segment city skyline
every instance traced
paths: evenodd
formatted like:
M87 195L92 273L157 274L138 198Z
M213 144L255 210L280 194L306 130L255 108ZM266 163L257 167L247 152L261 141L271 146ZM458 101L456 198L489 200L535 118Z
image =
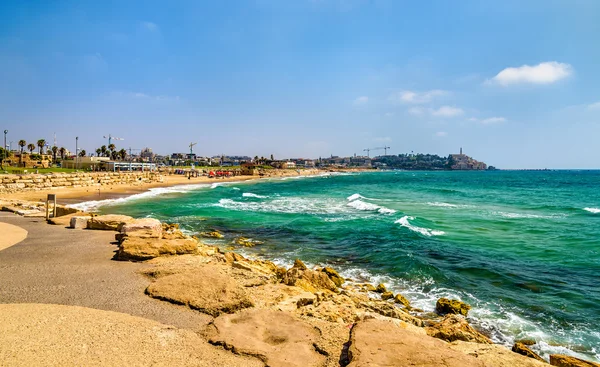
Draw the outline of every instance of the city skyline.
M600 123L599 73L600 49L592 46L600 32L600 3L593 1L508 1L448 3L440 0L407 5L396 1L304 0L284 2L261 0L214 4L206 2L181 1L167 6L157 2L102 3L66 1L0 4L0 43L0 130L9 129L9 141L45 139L52 146L55 131L58 145L74 151L76 135L80 146L89 153L107 142L108 133L125 140L113 142L122 149L151 147L157 154L185 153L190 142L197 142L194 152L201 156L234 155L319 158L319 156L365 154L364 148L390 146L388 154L417 152L448 155L463 147L467 155L501 168L598 168Z

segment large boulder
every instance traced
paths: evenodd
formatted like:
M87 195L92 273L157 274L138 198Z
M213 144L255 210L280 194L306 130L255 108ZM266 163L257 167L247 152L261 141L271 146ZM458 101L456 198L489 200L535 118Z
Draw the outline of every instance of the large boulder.
M347 367L391 366L452 367L456 366L467 367L475 366L484 367L483 363L476 358L450 349L445 342L410 331L405 324L384 320L368 319L356 323L350 332L350 346L348 352L350 363Z
M154 238L127 237L122 239L119 249L117 253L117 258L121 260L126 260L145 261L156 257L163 256L194 254L198 253L198 242L192 238L184 239L178 239L170 240Z
M449 344L449 348L475 357L482 362L488 367L548 367L548 364L513 352L503 346L495 344L484 344L460 341L456 341Z
M416 326L423 327L425 324L423 320L419 318L413 316L392 304L384 301L371 300L367 301L359 301L356 307L365 309L386 317L388 317L404 321L405 322L410 323Z
M335 291L337 288L336 284L332 281L326 273L319 271L315 271L307 268L300 260L296 260L295 265L285 273L282 278L283 283L290 286L297 286L305 290L313 293L322 290L326 290Z
M83 229L87 228L90 217L88 216L74 216L70 217L69 227L73 229Z
M600 364L592 362L569 356L557 354L552 354L554 355L550 355L550 364L554 366L561 367L600 367Z
M190 271L165 276L158 279L147 287L146 293L152 297L178 304L184 305L215 317L223 313L232 313L245 308L254 306L243 287L232 277L223 273L221 267L206 265Z
M400 304L401 304L406 307L410 307L410 301L400 294L396 294L394 298L394 302Z
M463 302L457 300L453 300L445 298L440 298L436 304L436 310L439 314L443 315L448 314L460 314L466 317L471 307L467 304Z
M543 359L524 344L522 343L517 342L513 345L512 350L514 352L523 355L527 357L535 359L541 361L541 362L545 362L545 360Z
M91 217L87 225L87 229L100 230L107 230L120 231L121 227L125 224L131 223L135 220L132 217L123 215L116 215L110 214L108 215L104 215Z
M128 237L153 238L161 238L163 231L163 227L162 223L158 220L153 218L143 218L141 219L135 219L133 222L125 224L121 227L120 232L123 236Z
M261 309L248 309L232 315L222 315L215 319L213 323L214 328L208 342L218 345L221 345L237 354L254 356L262 360L267 366L278 367L288 367L321 366L326 362L326 357L315 350L315 345L320 338L320 331L286 312Z
M467 322L465 318L459 315L450 314L445 316L443 320L431 326L426 328L427 334L433 337L441 339L450 342L458 340L486 344L492 344L490 339L476 330Z

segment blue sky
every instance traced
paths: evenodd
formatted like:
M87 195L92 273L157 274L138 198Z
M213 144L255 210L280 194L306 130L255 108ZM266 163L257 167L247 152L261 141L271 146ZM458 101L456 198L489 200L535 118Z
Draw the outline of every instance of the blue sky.
M289 0L240 1L0 1L0 128L9 130L8 141L47 139L51 143L56 132L58 145L74 150L75 136L79 136L80 146L89 152L106 143L103 134L125 138L117 142L118 148L153 148L157 153L184 152L189 142L199 142L194 151L203 155L236 154L283 157L310 157L361 154L365 148L389 145L391 153L419 152L446 155L463 147L466 154L502 168L600 168L600 0L493 1Z

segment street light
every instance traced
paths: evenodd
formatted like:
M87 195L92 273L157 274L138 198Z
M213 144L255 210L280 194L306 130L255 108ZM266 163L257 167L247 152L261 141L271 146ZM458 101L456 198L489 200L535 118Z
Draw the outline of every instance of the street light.
M4 130L4 144L3 146L4 150L3 155L0 161L0 166L3 166L3 162L6 156L7 156L6 149L7 144L6 143L7 138L8 130Z

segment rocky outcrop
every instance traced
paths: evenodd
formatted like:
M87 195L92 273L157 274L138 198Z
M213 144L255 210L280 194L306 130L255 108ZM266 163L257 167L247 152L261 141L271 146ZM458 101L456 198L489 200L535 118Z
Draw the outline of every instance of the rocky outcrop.
M320 354L315 350L315 346L321 335L319 330L285 312L260 309L248 309L232 315L222 315L214 320L212 334L209 339L210 343L223 346L227 349L237 354L258 357L268 366L277 367L287 367L322 366L326 360L325 356Z
M524 344L522 343L518 343L518 342L513 345L512 350L514 352L525 356L531 358L538 360L542 362L546 361L543 359Z
M126 224L134 222L134 219L129 216L108 214L110 215L105 215L95 216L91 217L86 228L94 230L107 230L120 231L121 227Z
M450 342L458 340L486 344L492 344L490 339L476 330L465 320L465 318L459 315L450 314L445 316L443 320L431 326L426 328L427 334L433 337L441 339Z
M217 231L213 231L209 232L204 232L200 233L200 236L208 238L217 238L219 239L224 237L224 235Z
M394 302L400 304L401 304L406 307L410 307L410 303L405 297L400 294L396 294L394 297Z
M475 357L450 349L445 342L409 331L405 325L388 321L371 319L357 322L351 330L350 339L350 346L348 352L350 363L347 367L391 366L453 367L457 366L466 367L481 367L486 366Z
M336 284L332 281L326 273L319 271L309 270L300 260L296 260L295 265L285 273L282 278L283 283L290 286L297 286L305 290L313 293L322 290L336 291L337 287Z
M178 304L182 304L215 317L223 313L231 313L248 307L252 307L253 303L248 296L243 287L234 278L223 273L218 266L205 265L186 272L164 276L159 278L147 287L146 293L152 297Z
M320 270L325 273L334 283L337 287L341 287L345 280L344 278L339 275L337 271L330 267L326 267Z
M596 363L565 355L554 354L550 356L550 364L554 366L561 367L600 367L600 363Z
M382 293L388 292L387 291L387 290L384 284L380 283L381 284L378 284L375 290L375 292Z
M125 237L153 238L161 238L163 231L163 227L162 223L158 220L153 218L144 218L140 219L136 219L130 223L124 224L120 229L120 233Z
M88 221L90 220L90 216L71 216L69 222L69 227L73 229L84 229L88 227Z
M468 312L471 307L467 304L457 300L452 300L445 298L440 298L436 304L436 310L440 315L451 314L459 314L467 317Z
M192 238L184 239L175 239L171 240L155 238L125 237L120 244L116 257L120 260L124 260L145 261L156 257L163 256L194 254L198 253L198 242Z
M385 292L381 294L381 298L382 300L386 300L394 298L394 296L392 292L386 291L388 292Z
M401 320L405 322L410 323L416 326L422 327L425 325L423 320L419 318L413 316L404 311L390 303L383 301L368 300L370 301L362 301L358 302L357 307L365 309L383 316Z
M548 364L513 352L503 346L492 344L483 344L459 341L456 341L449 344L449 348L472 356L483 363L488 367L548 367Z

